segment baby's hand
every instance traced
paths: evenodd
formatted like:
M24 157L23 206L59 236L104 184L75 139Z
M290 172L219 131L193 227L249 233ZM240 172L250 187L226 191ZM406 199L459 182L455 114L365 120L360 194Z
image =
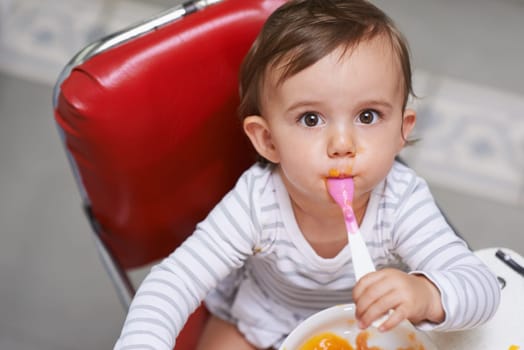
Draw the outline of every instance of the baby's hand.
M386 321L380 326L380 330L385 331L393 328L406 318L414 324L425 320L436 323L441 323L445 317L440 298L440 294L435 285L422 275L411 275L396 269L387 268L382 270L370 273L361 278L353 290L353 299L356 305L356 315L361 328L367 328L374 321L393 310Z

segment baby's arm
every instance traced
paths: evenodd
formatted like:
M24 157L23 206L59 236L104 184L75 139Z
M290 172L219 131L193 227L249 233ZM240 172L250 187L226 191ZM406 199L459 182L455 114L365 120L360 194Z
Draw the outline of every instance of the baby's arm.
M199 224L196 231L178 248L158 265L154 267L142 283L132 302L120 337L115 346L115 350L119 349L144 348L172 350L176 339L188 317L199 305L208 292L222 279L235 269L241 267L248 256L252 254L254 243L249 212L245 208L247 191L238 189L247 184L240 180L236 188L225 197L209 215L204 222Z
M500 299L500 291L496 277L482 261L470 250L466 244L451 228L436 205L427 185L423 180L418 179L406 204L398 213L399 217L403 219L396 229L396 244L395 251L411 269L411 274L423 275L438 289L440 296L440 302L445 314L444 320L440 323L430 322L423 322L417 325L423 329L454 330L465 329L475 327L488 321L496 312Z
M496 313L500 299L500 291L496 277L482 261L469 249L464 241L453 232L435 203L425 182L418 178L413 178L403 193L398 191L399 197L405 199L399 205L392 220L390 251L401 258L411 271L409 274L387 270L369 276L371 280L362 279L354 289L354 295L357 306L357 315L361 316L367 326L378 315L390 309L399 309L398 313L392 315L395 320L384 325L390 327L403 318L408 318L421 329L430 330L455 330L471 328L484 323ZM372 294L364 299L363 294ZM376 294L381 295L377 300Z

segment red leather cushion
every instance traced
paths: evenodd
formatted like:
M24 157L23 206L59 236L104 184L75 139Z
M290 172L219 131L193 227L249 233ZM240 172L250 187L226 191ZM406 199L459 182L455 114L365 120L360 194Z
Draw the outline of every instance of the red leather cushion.
M179 335L176 341L175 350L195 350L198 343L199 336L202 332L204 328L208 315L208 313L204 306L202 305L192 314Z
M254 156L243 133L236 112L238 102L237 73L242 59L270 12L281 4L283 0L226 0L93 57L74 69L63 83L55 112L56 120L64 132L67 148L76 166L95 217L102 227L101 238L124 268L137 267L166 256L192 232L195 226L232 186L240 173L254 161Z

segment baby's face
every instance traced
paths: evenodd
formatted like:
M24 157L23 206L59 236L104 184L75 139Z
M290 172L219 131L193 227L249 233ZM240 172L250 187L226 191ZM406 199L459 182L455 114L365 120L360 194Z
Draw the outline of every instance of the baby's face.
M286 80L280 85L276 84L278 77L277 73L270 74L266 81L266 92L262 97L263 116L267 122L272 141L276 149L274 161L280 164L282 174L291 196L312 201L331 201L326 191L325 178L330 175L337 174L353 176L355 185L355 201L367 201L370 192L388 173L396 156L403 146L402 123L404 118L404 137L410 131L415 121L414 111L402 112L404 94L401 69L389 43L381 38L376 38L370 41L364 41L357 47L344 53L342 49L336 50L313 65Z

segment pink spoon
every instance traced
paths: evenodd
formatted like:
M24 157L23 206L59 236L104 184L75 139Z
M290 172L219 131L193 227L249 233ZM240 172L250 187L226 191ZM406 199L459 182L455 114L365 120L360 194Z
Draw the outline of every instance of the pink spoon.
M348 240L352 256L355 275L357 281L367 273L375 271L375 267L373 263L360 231L353 209L351 205L354 192L354 186L353 179L349 177L345 178L327 178L327 185L328 191L333 199L342 209L348 233Z
M352 257L355 276L357 281L365 275L376 270L364 240L362 236L351 204L353 199L354 189L353 179L349 177L345 178L327 178L327 185L328 191L333 199L342 209L348 234L348 240ZM377 328L386 320L388 315L387 314L373 322L373 326Z

